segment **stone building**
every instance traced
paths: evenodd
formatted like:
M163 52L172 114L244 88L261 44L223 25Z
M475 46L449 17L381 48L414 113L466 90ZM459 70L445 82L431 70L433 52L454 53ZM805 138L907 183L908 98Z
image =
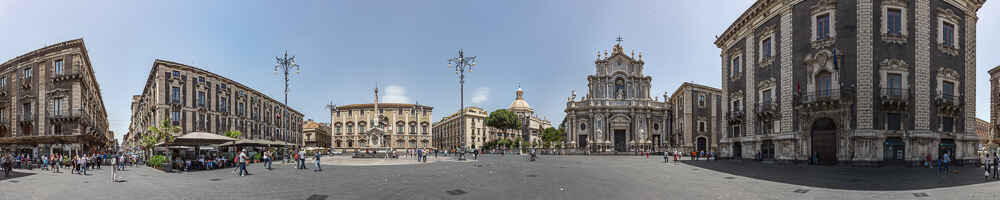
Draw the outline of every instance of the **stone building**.
M316 122L310 119L305 122L303 126L303 134L302 138L304 147L310 147L331 148L332 142L331 144L332 135L330 134L331 128L329 124Z
M147 80L141 94L133 96L131 107L132 114L125 144L131 145L126 149L137 150L142 137L150 133L148 128L158 126L166 119L170 125L181 127L182 131L174 136L179 136L192 132L204 132L222 135L230 131L239 131L243 134L238 139L242 140L263 141L291 146L302 144L303 114L266 95L235 81L203 69L174 62L157 59L153 63Z
M989 81L990 85L990 122L991 126L990 131L990 136L988 139L991 143L996 144L1000 144L1000 135L995 133L1000 133L1000 125L998 125L1000 118L1000 65L988 71L990 77Z
M53 152L64 153L90 153L111 150L113 144L107 137L110 132L108 126L107 113L86 47L82 39L76 39L47 46L16 57L0 64L0 152L14 152L38 155L46 155Z
M991 123L981 119L977 117L976 120L976 128L975 132L976 134L979 138L978 144L983 145L984 145L988 144L992 142L993 134L991 130L992 125Z
M758 0L722 33L714 43L720 50L723 96L729 104L724 104L727 134L721 139L722 157L747 157L762 155L764 159L787 161L806 161L816 157L822 164L880 164L890 162L905 162L915 164L929 155L936 158L948 151L957 161L974 161L976 157L975 110L975 59L977 11L985 1L981 0ZM761 124L771 126L778 123L775 129L760 129ZM767 107L768 96L773 102L774 107Z
M666 147L664 142L671 129L669 115L670 105L666 101L666 93L662 102L650 95L650 87L652 83L652 78L643 74L644 63L641 52L636 58L635 51L629 56L621 46L620 42L615 44L609 56L606 49L602 55L599 51L594 62L595 74L587 76L588 90L585 96L577 101L575 90L566 103L566 116L564 120L567 134L566 141L567 147L589 152L629 152L639 150L661 150Z
M520 129L515 130L505 133L499 131L495 134L499 137L505 136L509 139L515 140L518 139L522 139L533 147L541 147L542 142L540 134L547 128L552 128L552 124L549 120L538 117L535 113L533 109L524 98L524 91L519 87L517 88L515 100L511 103L507 110L516 114L522 123L522 125Z
M394 103L378 103L378 89L375 88L375 103L365 104L355 104L340 106L333 106L331 113L331 122L333 130L333 149L348 152L362 152L366 149L380 149L413 150L419 148L432 148L431 128L433 107L416 104Z
M668 141L673 141L669 146L677 148L671 150L678 150L684 152L699 151L713 152L718 150L718 144L722 131L722 118L723 114L722 105L723 103L720 89L688 82L684 82L673 94L668 100L668 106L671 106L672 113L671 120L673 129L669 135Z
M466 107L463 111L465 114L465 134L463 138L461 131L462 127L461 113L457 112L445 117L433 124L433 142L435 148L443 150L466 149L475 149L480 148L486 143L496 139L491 127L487 127L485 123L488 113L480 107Z

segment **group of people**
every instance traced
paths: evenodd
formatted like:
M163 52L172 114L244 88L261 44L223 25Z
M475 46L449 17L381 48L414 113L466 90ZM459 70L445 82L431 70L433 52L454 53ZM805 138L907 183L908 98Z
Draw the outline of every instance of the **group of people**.
M987 155L986 158L983 163L985 171L985 175L987 181L991 178L996 179L1000 179L1000 156L994 155Z
M295 161L296 159L297 165L297 169L302 170L307 168L305 163L306 161L307 154L305 150L299 150L294 156ZM321 164L320 165L321 154L317 153L314 153L312 157L314 158L315 164L316 169L312 170L317 172L322 171Z

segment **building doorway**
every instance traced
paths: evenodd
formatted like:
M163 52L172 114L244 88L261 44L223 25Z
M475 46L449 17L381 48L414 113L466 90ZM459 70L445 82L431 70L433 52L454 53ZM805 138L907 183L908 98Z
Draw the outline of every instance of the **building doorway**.
M588 143L587 142L587 135L579 135L578 138L579 148L587 148Z
M623 152L627 151L626 146L626 135L625 130L617 129L619 130L615 130L614 135L614 145L615 151L619 152Z
M774 154L775 146L772 140L765 140L763 141L762 141L760 149L761 159L772 160L774 159Z
M735 142L733 145L732 149L733 153L733 157L736 159L742 159L742 144L739 142Z
M891 137L885 139L884 146L884 161L901 161L905 160L905 144L900 137Z
M943 159L943 154L948 153L951 160L954 161L956 157L955 152L956 144L955 144L953 139L941 139L939 146L938 160L939 159Z
M653 135L652 138L652 142L655 148L656 146L657 148L661 146L661 142L660 137L661 139L660 135Z
M700 137L696 139L697 147L696 151L700 152L707 151L707 139L703 137Z
M835 122L831 119L827 118L822 118L815 121L812 127L812 139L811 144L812 154L811 158L814 159L817 164L828 165L836 164L837 158L837 133L836 135L837 130Z

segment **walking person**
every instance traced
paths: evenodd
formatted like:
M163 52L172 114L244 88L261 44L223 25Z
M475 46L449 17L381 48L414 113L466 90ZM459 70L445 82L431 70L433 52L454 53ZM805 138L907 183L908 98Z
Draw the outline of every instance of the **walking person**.
M417 149L417 153L416 151L417 157L417 161L418 163L422 161L421 160L423 156L423 150L421 149Z
M314 157L316 164L316 169L314 169L314 172L317 172L322 171L320 164L321 155L319 153L315 153L314 156Z
M663 154L664 163L668 163L669 159L669 155L668 152L664 151Z
M950 173L950 170L949 165L951 160L950 157L949 152L945 152L942 159L943 159L944 170L946 174Z
M246 153L247 152L246 149L243 149L241 153L239 155L239 175L242 176L249 175L249 174L246 168L247 163L249 160L249 159Z
M88 156L84 155L82 156L81 156L78 162L78 163L80 167L79 174L86 176L87 164L86 166L87 157Z

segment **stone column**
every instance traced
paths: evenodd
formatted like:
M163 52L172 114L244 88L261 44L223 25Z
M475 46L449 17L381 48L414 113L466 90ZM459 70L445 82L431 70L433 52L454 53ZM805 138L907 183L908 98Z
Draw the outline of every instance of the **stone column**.
M781 100L780 110L781 114L780 131L783 134L793 131L793 96L794 92L793 81L792 50L792 33L793 29L792 20L792 12L790 8L787 8L785 12L781 15L780 24L780 42L781 40L780 53L781 71L780 75L781 93L780 102Z
M923 132L930 132L929 128L930 118L930 75L930 36L931 38L930 29L931 24L930 7L930 0L916 0L915 7L915 47L915 103L916 112L915 115L915 128L918 133ZM932 156L936 156L935 152Z
M873 129L873 38L875 34L873 30L873 4L872 0L858 0L857 4L858 8L856 12L858 16L857 25L857 92L857 129L864 131Z

